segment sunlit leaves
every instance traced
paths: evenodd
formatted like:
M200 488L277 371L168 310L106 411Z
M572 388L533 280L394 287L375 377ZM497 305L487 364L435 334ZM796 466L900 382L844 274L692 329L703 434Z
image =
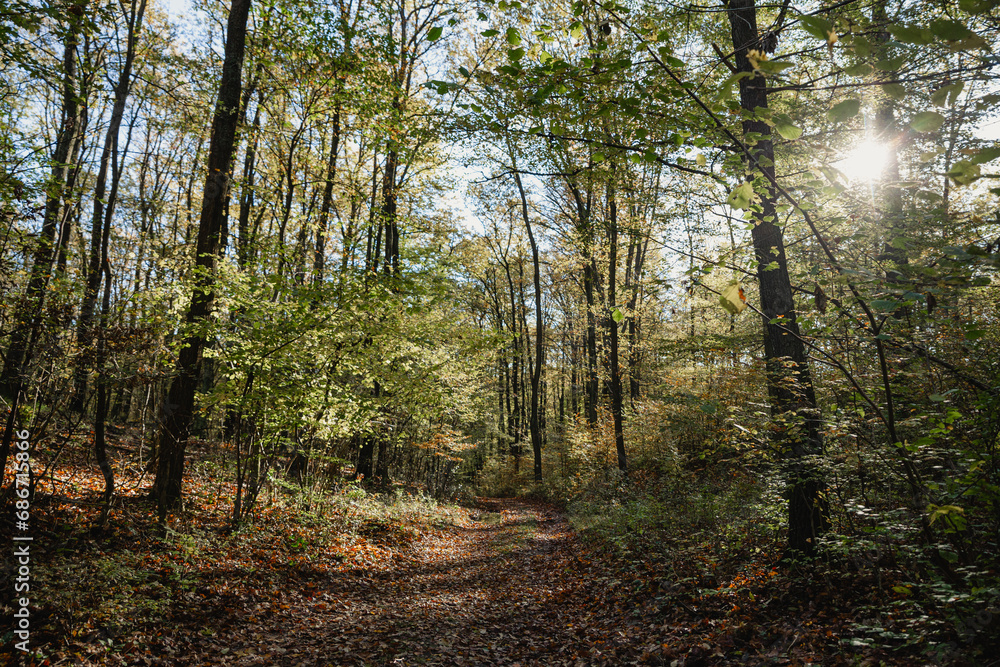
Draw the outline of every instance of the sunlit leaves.
M901 100L905 98L907 94L906 88L901 83L887 83L880 86L881 90L885 95L894 100Z
M981 166L968 160L958 160L952 166L946 174L957 185L968 185L977 180L981 177Z
M814 37L824 40L831 45L837 42L838 38L837 33L831 21L825 18L818 16L804 16L799 19L799 26L808 33Z
M930 30L933 35L943 40L950 41L957 41L965 39L973 35L972 31L964 24L955 20L941 20L931 21Z
M934 39L934 33L926 27L899 24L889 26L889 31L896 40L900 42L918 45L925 45L933 43Z
M869 75L873 72L873 68L871 64L867 63L861 63L845 68L845 73L851 76L862 77Z
M851 98L840 102L833 107L828 113L828 117L834 122L840 123L852 118L858 114L860 110L860 100Z
M723 289L719 298L720 305L728 312L733 315L738 315L746 309L747 305L745 292L742 286L738 282L734 282Z
M773 119L775 131L783 138L787 140L794 140L802 136L803 130L799 127L794 125L789 116L785 114L779 114Z
M964 82L960 81L955 83L941 87L934 91L931 96L931 100L936 106L943 107L948 107L954 105L959 95L964 88Z
M743 182L731 192L727 199L727 204L734 209L740 210L748 208L755 196L752 184L748 182Z
M933 132L939 129L945 120L944 116L934 111L926 111L915 114L910 122L910 126L914 131L924 133Z

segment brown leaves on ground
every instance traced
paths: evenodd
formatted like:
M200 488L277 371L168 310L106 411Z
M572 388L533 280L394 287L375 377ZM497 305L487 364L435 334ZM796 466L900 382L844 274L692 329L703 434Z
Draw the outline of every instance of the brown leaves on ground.
M850 607L864 592L777 570L765 558L729 558L726 567L716 567L717 545L706 543L688 565L664 554L637 554L617 559L581 541L555 507L529 501L482 499L475 509L438 506L430 516L375 516L350 499L321 517L280 504L260 508L252 525L226 536L226 489L210 477L193 476L187 487L189 511L175 518L183 532L156 538L151 504L145 500L141 470L131 479L127 470L109 529L96 534L88 528L97 512L97 488L83 501L70 501L67 481L36 497L32 600L34 664L63 665L564 665L855 664L874 659L896 664L920 664L900 656L848 651L841 638L852 636ZM8 645L0 649L0 662L19 658ZM86 493L85 475L74 473L72 484Z

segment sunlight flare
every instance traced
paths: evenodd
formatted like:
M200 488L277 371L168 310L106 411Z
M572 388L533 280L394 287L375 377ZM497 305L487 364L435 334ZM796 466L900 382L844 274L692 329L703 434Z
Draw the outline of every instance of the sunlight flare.
M853 183L864 182L869 183L881 178L888 161L888 146L870 140L866 140L859 145L844 158L835 164L836 168L843 173L848 180Z

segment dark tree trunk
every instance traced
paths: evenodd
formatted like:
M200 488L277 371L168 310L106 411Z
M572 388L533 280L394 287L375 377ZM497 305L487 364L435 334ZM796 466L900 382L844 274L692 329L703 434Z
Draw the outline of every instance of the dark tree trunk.
M758 265L767 382L776 442L789 462L788 498L789 502L788 550L793 554L811 554L815 552L815 538L826 530L828 524L827 507L823 497L825 484L818 471L806 464L804 457L822 452L818 410L804 345L799 334L781 228L776 225L775 192L770 183L774 178L774 153L770 127L756 116L755 110L768 107L767 79L759 75L740 79L741 106L749 117L743 121L744 136L755 135L760 138L749 148L752 158L751 171L763 174L768 184L761 196L761 208L754 213L752 239ZM728 13L736 58L737 69L742 72L754 72L746 52L759 47L755 0L730 0Z
M577 214L576 226L582 238L582 259L584 263L583 282L586 311L585 351L587 356L585 407L587 421L591 427L597 424L597 410L599 390L598 373L596 301L596 266L593 260L593 234L590 217L590 197L589 190L586 200L575 183L569 182L569 188L574 198Z
M246 29L251 0L233 0L228 21L224 64L213 121L207 173L197 240L196 266L200 273L185 320L191 331L181 351L164 410L159 440L159 460L154 490L157 499L159 520L164 522L168 510L175 508L181 500L185 453L193 412L195 393L200 377L200 363L206 339L198 327L208 320L214 309L217 263L226 243L223 233L223 225L230 181L241 94L241 76L245 47Z
M104 285L96 354L96 365L98 372L96 405L94 426L95 442L95 457L105 482L105 489L101 499L104 504L98 523L99 527L103 529L106 525L111 508L114 491L114 473L106 449L106 425L109 404L110 382L106 367L107 357L107 330L110 311L110 301L112 277L108 253L107 237L106 236L101 251L101 273L104 278Z
M542 481L542 436L539 411L540 380L544 361L544 344L542 315L539 255L537 244L533 232L528 211L526 197L519 174L515 170L514 177L520 197L522 217L525 224L532 251L534 296L535 300L535 361L530 373L531 387L531 402L529 424L534 460L534 480L538 482Z
M261 96L258 100L251 129L249 133L243 167L237 226L238 230L237 249L237 263L240 270L245 270L252 259L254 242L250 229L250 217L254 202L256 170L256 154L259 140L261 105Z
M328 231L328 222L333 203L333 195L337 166L341 129L341 108L338 101L332 118L331 141L327 164L326 175L321 203L319 219L316 231L313 269L315 282L322 283L325 271L326 240ZM345 240L344 256L348 253ZM342 270L347 267L342 264Z
M81 91L77 59L79 27L74 20L67 27L64 46L63 63L62 119L51 161L52 170L47 183L44 216L32 260L32 266L25 295L19 304L13 318L14 325L0 377L0 395L14 402L22 387L23 375L31 359L33 342L40 326L46 288L51 276L56 237L64 194L75 167L70 158L81 139L82 125L80 95Z
M45 206L42 224L32 258L32 266L25 295L17 306L12 320L14 324L0 376L0 397L6 398L11 404L0 448L0 465L6 466L14 433L18 404L23 387L24 377L31 359L35 342L41 328L45 294L52 273L56 236L59 226L59 216L67 183L72 181L75 161L69 159L75 152L81 140L86 107L81 102L81 88L77 69L78 23L72 19L68 26L64 44L63 65L62 118L52 158L52 169L47 183Z
M610 312L607 318L609 337L610 392L618 468L623 473L627 472L627 462L624 438L623 395L619 358L619 322L615 319L616 299L618 232L616 191L614 180L614 170L607 186L608 213L609 253L608 284L608 307Z

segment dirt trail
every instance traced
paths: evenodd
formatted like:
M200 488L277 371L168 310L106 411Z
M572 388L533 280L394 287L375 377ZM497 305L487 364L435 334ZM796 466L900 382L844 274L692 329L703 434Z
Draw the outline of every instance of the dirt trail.
M472 512L468 526L449 526L417 542L383 569L355 569L325 580L303 581L298 591L290 581L286 604L255 610L242 599L243 613L224 608L190 610L202 618L185 619L219 628L192 639L190 632L163 638L160 664L299 665L618 665L636 661L644 651L625 636L624 619L611 616L613 610L594 603L593 589L599 585L585 577L580 544L564 519L549 506L510 500L488 500Z

